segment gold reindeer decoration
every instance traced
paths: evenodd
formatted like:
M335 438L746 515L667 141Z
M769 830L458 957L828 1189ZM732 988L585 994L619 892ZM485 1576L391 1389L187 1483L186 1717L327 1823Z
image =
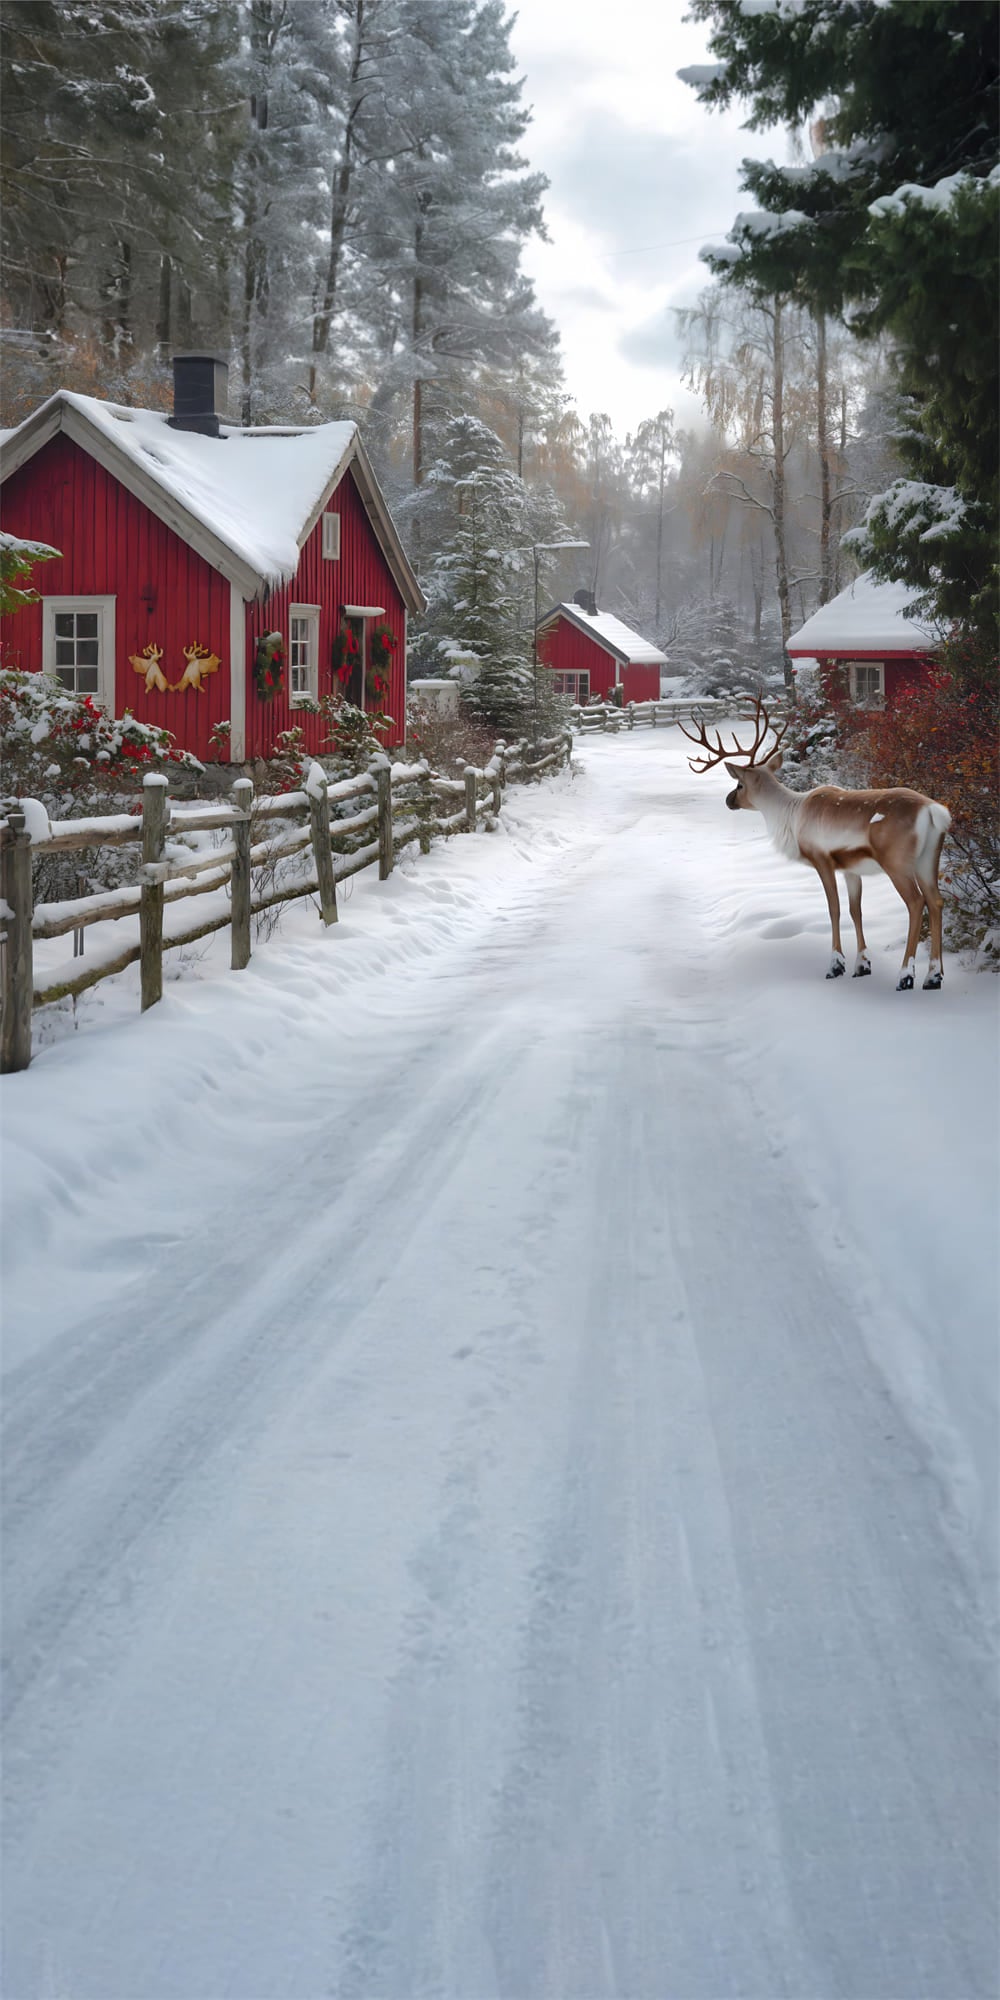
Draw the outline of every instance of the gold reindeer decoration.
M162 658L162 649L150 642L138 656L130 656L130 663L137 674L143 677L147 691L168 692L170 686L161 670L159 662Z
M179 693L191 689L202 693L204 677L216 672L222 664L220 658L198 643L182 648L186 664L182 677L174 684L167 680L160 666L164 650L151 641L136 656L129 656L134 671L143 678L147 691Z
M199 644L195 643L182 649L187 663L181 680L173 686L172 691L180 693L191 687L199 692L204 691L202 685L203 677L215 673L221 666L221 659Z

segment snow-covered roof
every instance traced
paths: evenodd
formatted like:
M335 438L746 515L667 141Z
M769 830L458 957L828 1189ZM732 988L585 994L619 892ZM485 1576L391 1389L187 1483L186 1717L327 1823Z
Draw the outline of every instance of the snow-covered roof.
M626 664L666 664L667 656L661 650L625 625L621 620L606 612L588 613L576 602L568 602L557 605L543 622L547 624L560 614L565 615L582 630L591 635L599 645Z
M897 582L877 582L868 571L811 616L788 640L787 651L793 655L824 656L855 653L927 653L937 642L932 631L906 610L914 595L913 587Z
M7 477L59 429L74 439L173 529L249 592L293 578L303 544L342 474L352 464L373 526L411 609L422 609L423 600L352 422L250 428L221 424L219 438L170 427L167 412L128 407L61 390L6 438L2 476Z

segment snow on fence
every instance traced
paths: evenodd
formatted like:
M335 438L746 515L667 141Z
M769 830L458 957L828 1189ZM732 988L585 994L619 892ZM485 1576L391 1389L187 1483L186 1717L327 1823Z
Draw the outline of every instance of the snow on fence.
M426 762L392 764L385 754L374 759L368 772L332 784L318 762L312 765L303 791L255 799L251 779L236 779L231 804L169 802L166 777L152 773L144 779L142 812L51 823L33 801L7 802L0 820L0 920L3 924L0 1074L25 1069L30 1065L33 1009L83 990L139 961L142 1010L162 998L162 953L231 926L231 967L243 970L250 960L252 918L282 902L318 894L322 923L337 922L337 884L377 863L380 881L389 878L398 851L415 840L426 854L434 835L475 830L482 816L500 813L505 785L569 763L573 738L569 730L533 745L499 743L484 770L467 766L461 779L449 779L431 771ZM57 902L33 902L32 861L36 855L135 844L142 851L135 884ZM33 943L73 933L78 954L86 926L138 917L139 934L123 948L104 951L81 970L65 965L35 979ZM288 885L275 885L280 864L311 849L312 871ZM173 906L204 894L215 899L199 922L182 909L173 922ZM220 848L191 847L189 837L221 831L231 836ZM361 809L340 818L344 802L356 799ZM268 822L279 822L278 832L267 838Z
M584 706L574 705L570 712L571 726L582 735L598 730L613 733L643 725L655 727L693 719L697 720L730 717L753 719L753 698L747 694L720 698L682 699L664 698L619 706L609 703L595 703ZM772 700L769 696L769 705L776 714L785 706L784 697L778 696Z

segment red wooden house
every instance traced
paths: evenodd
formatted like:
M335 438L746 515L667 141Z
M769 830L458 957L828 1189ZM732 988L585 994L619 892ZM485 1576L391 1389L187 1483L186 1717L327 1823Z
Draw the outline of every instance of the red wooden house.
M3 521L8 531L62 551L34 573L41 600L0 629L7 662L52 671L67 688L91 694L112 712L170 728L180 746L204 759L214 726L228 723L231 761L269 754L280 731L300 724L308 748L319 751L327 726L314 705L338 685L359 707L383 709L395 719L387 743L404 738L407 615L424 609L423 598L353 422L253 429L231 426L217 414L225 405L226 367L216 356L175 357L173 415L60 391L2 440Z
M902 688L913 685L932 665L935 642L933 634L905 609L913 596L912 587L896 582L876 582L867 571L825 605L820 607L788 641L787 650L792 660L817 661L822 669L831 665L846 672L848 697L858 708L892 706Z
M593 697L614 698L614 690L620 687L622 702L656 700L660 691L660 671L667 664L666 655L611 614L598 611L593 594L580 590L572 602L559 604L544 616L537 629L537 658L554 672L556 691L571 696L574 701L584 704Z

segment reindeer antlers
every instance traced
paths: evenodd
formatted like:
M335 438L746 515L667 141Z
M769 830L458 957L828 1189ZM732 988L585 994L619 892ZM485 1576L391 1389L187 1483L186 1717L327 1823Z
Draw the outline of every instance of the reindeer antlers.
M713 745L704 722L697 723L698 735L693 734L678 722L681 733L708 753L704 758L688 759L690 769L700 774L733 757L746 758L750 766L754 765L769 730L774 731L775 739L768 752L768 757L779 747L790 725L789 717L779 727L772 722L769 712L763 705L762 695L757 694L754 712L755 736L752 746L743 747L736 738L731 749L724 746L717 729Z

